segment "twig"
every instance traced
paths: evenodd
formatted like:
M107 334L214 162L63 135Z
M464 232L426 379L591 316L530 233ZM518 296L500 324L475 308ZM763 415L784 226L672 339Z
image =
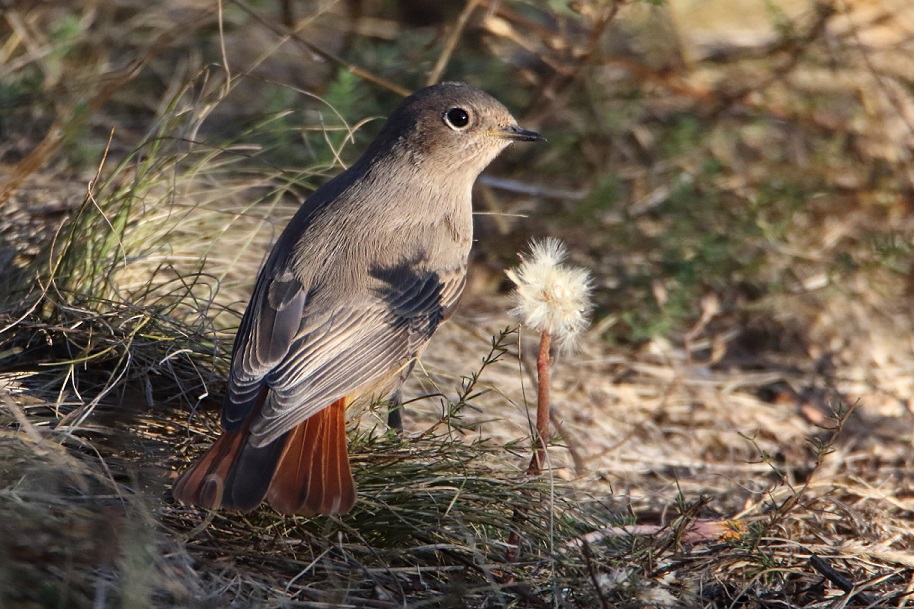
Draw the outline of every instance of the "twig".
M854 589L856 585L833 568L823 559L816 554L812 554L809 559L809 565L845 593L851 593Z
M587 190L572 190L552 188L536 184L532 184L511 179L484 174L478 179L477 183L488 187L513 193L537 197L573 201L580 201L591 193Z
M586 540L582 540L582 548L586 563L589 576L600 600L603 609L609 609L611 606L605 596L598 580L596 570L594 566L594 557L590 545Z
M582 443L578 441L564 425L554 408L550 408L549 413L550 421L562 439L574 462L575 472L578 476L584 475L587 471L586 461L582 454Z
M431 85L436 84L439 80L446 67L467 24L471 15L480 3L480 0L468 0L468 1L458 18L433 68L429 74L426 84Z
M137 76L145 66L166 49L171 48L174 41L181 35L189 35L190 31L204 27L202 18L211 15L211 10L197 11L196 16L187 20L188 27L178 33L174 31L163 33L147 46L139 57L130 62L125 68L105 74L98 90L85 104L85 115L90 116L99 109L118 91ZM0 190L0 204L5 203L19 188L25 180L42 166L69 136L73 135L75 124L73 120L75 102L70 107L58 114L42 141L13 167Z
M332 53L324 50L301 37L295 31L291 31L286 28L278 26L272 21L262 16L253 10L244 3L238 0L233 0L234 4L257 21L278 35L285 36L301 45L309 51L325 60L344 68L351 73L364 80L385 88L404 97L408 96L412 91L348 62Z
M541 336L537 362L537 413L535 433L535 449L526 472L528 476L535 477L540 475L546 460L546 441L549 429L549 366L550 362L549 351L551 343L551 333L545 330ZM505 558L510 562L516 561L519 555L519 550L521 539L516 526L509 536L508 543L510 547ZM522 508L517 508L512 517L512 523L518 525L526 520L526 510Z
M587 41L581 48L575 49L574 60L566 71L555 71L541 87L539 92L529 104L525 116L529 118L547 116L551 114L554 106L559 100L559 94L569 89L571 84L575 82L584 68L590 64L592 58L598 55L602 38L604 33L619 11L626 0L615 0L601 7L603 11L592 19L593 26L587 34Z

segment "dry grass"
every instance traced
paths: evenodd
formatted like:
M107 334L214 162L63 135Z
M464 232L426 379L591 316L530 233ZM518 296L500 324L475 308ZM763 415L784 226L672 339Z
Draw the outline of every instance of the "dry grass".
M300 18L296 35L285 36L281 18L229 1L220 14L178 1L162 7L118 0L63 8L13 4L3 16L0 66L2 197L0 347L0 607L905 607L914 588L911 394L914 388L910 270L914 264L910 208L912 138L911 11L905 4L837 2L786 14L767 2L769 21L741 21L737 30L673 1L668 8L582 2L580 12L483 1L462 37L440 36L372 5L353 17L338 3ZM390 435L374 411L353 422L350 438L361 501L346 518L281 518L265 509L249 515L209 514L177 505L167 495L169 480L214 437L231 336L264 252L299 200L364 146L373 124L344 122L384 114L394 102L382 83L413 89L437 63L490 89L550 136L549 148L510 152L477 194L480 220L471 287L455 320L438 333L409 387L406 437ZM578 353L558 360L553 372L555 438L547 476L532 480L523 475L529 459L535 337L511 330L503 270L531 233L556 235L573 244L571 256L594 271L601 308ZM518 562L505 560L512 531L522 539Z

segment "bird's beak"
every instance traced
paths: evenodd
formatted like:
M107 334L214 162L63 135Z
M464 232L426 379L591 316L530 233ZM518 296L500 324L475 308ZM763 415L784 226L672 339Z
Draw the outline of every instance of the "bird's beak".
M545 141L545 138L539 133L521 128L515 124L506 128L489 132L489 134L496 137L519 141Z

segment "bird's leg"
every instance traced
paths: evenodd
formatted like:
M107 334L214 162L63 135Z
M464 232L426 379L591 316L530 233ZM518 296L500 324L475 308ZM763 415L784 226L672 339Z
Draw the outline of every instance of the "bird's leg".
M392 393L388 401L388 417L387 421L390 428L396 431L397 435L402 435L404 430L403 423L403 417L404 407L402 403L402 387L415 366L416 360L414 359L404 368L400 372L399 379L399 383L396 388Z
M402 395L399 389L390 396L388 403L388 416L387 418L388 426L392 429L399 435L403 435L403 423L402 412L403 414Z

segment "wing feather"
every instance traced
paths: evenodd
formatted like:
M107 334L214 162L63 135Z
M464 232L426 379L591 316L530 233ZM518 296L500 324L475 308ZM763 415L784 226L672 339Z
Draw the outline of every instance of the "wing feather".
M330 310L317 299L309 299L306 290L292 281L269 280L259 283L246 316L254 316L258 323L241 323L246 335L237 337L224 418L244 420L250 413L259 390L265 385L270 389L267 399L250 426L251 442L255 447L268 444L328 405L386 377L396 375L416 358L446 315L451 313L464 288L463 268L448 273L420 272L405 266L373 272L373 288L349 295Z

